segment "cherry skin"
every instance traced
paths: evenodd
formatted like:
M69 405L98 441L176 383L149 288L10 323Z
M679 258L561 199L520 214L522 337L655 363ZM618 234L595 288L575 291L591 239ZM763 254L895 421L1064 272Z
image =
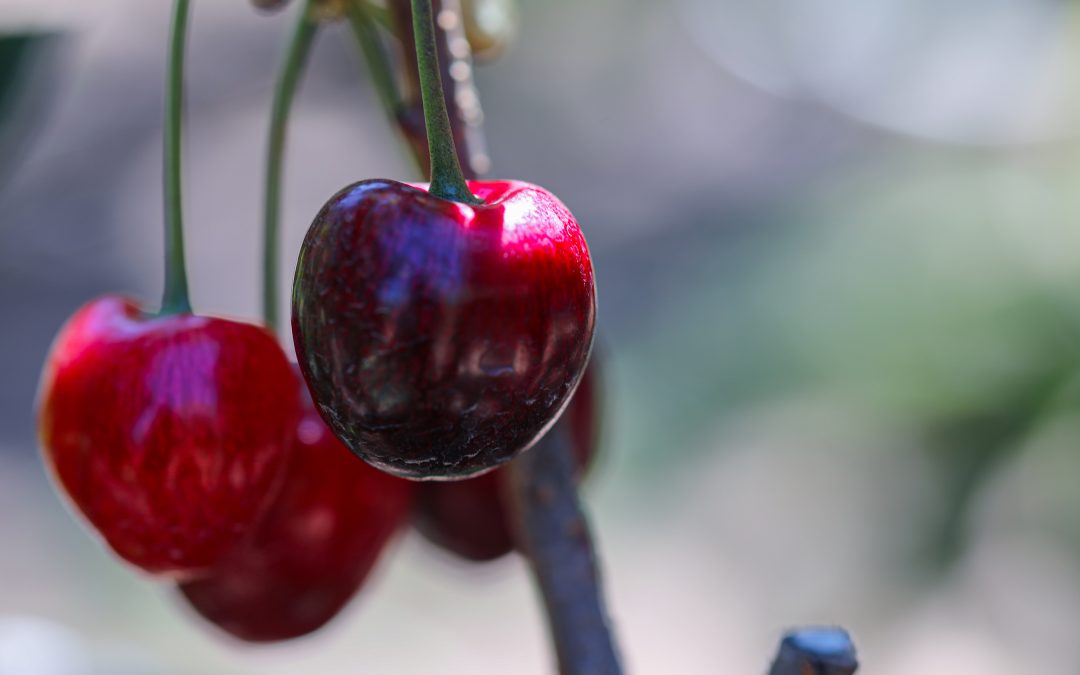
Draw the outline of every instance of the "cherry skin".
M500 468L477 477L451 482L426 482L419 485L412 522L417 531L434 544L470 561L483 562L500 558L516 548L507 510L503 498L503 483L507 479L506 468ZM595 353L570 403L551 433L561 428L568 434L579 480L588 471L598 445L602 414Z
M238 639L255 642L277 641L298 637L317 630L336 616L360 587L386 545L408 516L415 484L371 468L348 451L330 431L315 410L302 379L297 372L296 385L302 392L302 417L295 430L295 449L287 469L285 486L249 544L239 550L206 577L180 584L181 595L204 617Z
M588 360L595 326L595 288L589 251L575 219L553 195L536 186L516 181L472 181L468 187L486 203L472 206L437 198L419 187L387 180L366 180L343 189L324 206L308 231L299 257L293 289L293 335L300 366L317 406L329 426L352 451L380 469L408 478L461 478L493 468L530 446L554 421L570 398Z
M39 430L44 456L63 492L120 557L150 573L180 577L205 570L220 561L253 527L279 489L296 419L297 393L289 362L272 335L258 326L189 314L154 316L144 314L132 300L108 295L85 304L62 328L45 363L39 402Z

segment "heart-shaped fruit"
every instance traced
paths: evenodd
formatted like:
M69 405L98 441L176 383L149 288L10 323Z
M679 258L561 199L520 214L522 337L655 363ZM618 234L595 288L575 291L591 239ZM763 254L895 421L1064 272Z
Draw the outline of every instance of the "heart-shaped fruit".
M514 550L515 545L507 510L503 498L507 468L500 468L480 476L453 482L425 482L419 486L412 520L415 527L424 537L439 546L466 559L479 562L497 559ZM602 419L602 405L597 360L595 353L566 410L550 433L554 433L561 427L568 434L579 480L588 471L597 449Z
M283 489L263 522L258 526L255 537L206 577L180 584L181 593L200 614L237 638L255 642L277 641L301 636L318 629L334 617L357 591L394 533L406 521L415 484L378 471L358 459L337 440L314 409L298 372L296 381L302 392L302 417L295 431L296 441Z
M130 300L109 295L86 304L67 322L54 342L44 369L39 402L39 429L43 453L63 491L121 558L151 573L181 576L199 572L217 563L251 531L277 492L296 424L297 398L294 375L280 346L268 332L254 325L188 314L147 316Z
M595 326L595 289L591 261L584 237L569 211L551 193L530 184L511 181L473 181L468 186L485 204L469 205L438 198L419 187L386 180L368 180L343 189L322 208L306 236L297 267L293 293L293 332L299 363L317 406L330 427L353 452L387 472L415 479L465 477L498 466L532 444L551 425L569 399L587 363Z

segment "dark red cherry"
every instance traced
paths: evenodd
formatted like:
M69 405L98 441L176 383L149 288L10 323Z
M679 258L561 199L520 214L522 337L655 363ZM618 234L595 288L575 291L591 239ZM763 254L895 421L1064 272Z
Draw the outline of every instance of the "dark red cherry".
M293 292L293 334L300 365L323 419L351 450L384 471L411 478L462 478L506 462L535 441L561 412L585 367L594 336L595 292L592 266L584 237L570 213L553 195L531 184L511 181L473 181L468 187L486 203L475 207L435 197L420 187L384 180L368 180L342 190L323 207L308 232L299 257Z
M60 331L45 364L39 400L39 428L43 453L63 491L119 557L152 573L180 576L201 571L219 562L255 526L279 488L296 422L297 395L291 366L273 336L258 326L189 314L147 316L131 300L109 296L92 301L79 310Z
M359 588L393 534L406 521L415 484L378 471L358 459L337 440L314 409L298 372L295 381L303 391L301 420L295 430L296 443L283 488L265 520L259 525L254 539L206 577L180 584L181 595L204 617L237 638L258 643L298 637L315 631L337 615Z
M416 529L426 538L437 545L466 559L479 562L497 559L514 550L515 546L507 509L503 500L503 483L506 479L506 467L476 477L452 482L426 482L419 485L412 521ZM562 428L569 436L579 479L587 472L597 448L602 418L600 409L602 405L597 360L594 355L568 407L556 424L556 429Z

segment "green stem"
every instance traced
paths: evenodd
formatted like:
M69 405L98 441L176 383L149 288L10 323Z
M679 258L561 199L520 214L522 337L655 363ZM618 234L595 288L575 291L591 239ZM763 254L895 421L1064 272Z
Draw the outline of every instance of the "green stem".
M181 178L181 136L184 83L183 68L189 9L189 0L175 0L173 13L168 56L164 130L164 172L165 248L165 280L161 311L163 315L191 312L185 264L183 233Z
M354 3L349 6L348 17L352 29L366 61L374 87L384 108L393 119L402 106L401 95L395 82L393 67L381 41L373 12L377 9L365 3Z
M362 10L379 25L387 30L394 30L395 26L390 12L386 7L375 5L369 2L362 1L355 4L362 6Z
M413 28L431 164L431 184L428 192L438 197L467 204L479 204L484 202L472 194L468 187L458 160L450 122L444 97L439 65L432 12L431 0L412 0Z
M278 324L278 262L280 246L280 214L283 161L288 120L295 94L317 31L318 23L313 11L314 0L307 0L300 9L298 18L280 70L274 94L269 131L267 160L264 190L263 307L264 322L270 331L276 331Z
M385 112L391 123L397 127L403 140L409 147L409 154L415 162L419 173L424 174L429 168L426 139L421 129L418 136L415 128L407 121L411 112L410 104L405 100L396 76L395 69L379 30L382 23L375 14L376 10L387 13L386 8L378 8L362 1L349 6L349 22L368 69L370 78Z
M372 82L389 121L397 128L401 141L407 146L408 154L414 162L418 174L426 177L430 166L427 149L427 141L422 122L422 105L406 92L407 85L398 78L399 68L415 75L416 68L410 57L415 58L415 52L412 48L411 11L406 12L409 28L406 36L399 31L396 17L390 16L390 10L386 8L376 8L364 1L350 6L350 25ZM382 37L380 29L384 29L409 46L399 66L389 54L387 42ZM384 13L387 26L373 11L377 9ZM407 5L410 0L403 0Z

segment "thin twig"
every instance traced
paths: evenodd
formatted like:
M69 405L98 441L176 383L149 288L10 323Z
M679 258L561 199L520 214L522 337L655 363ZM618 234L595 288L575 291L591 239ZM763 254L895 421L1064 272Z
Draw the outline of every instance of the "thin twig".
M606 612L595 552L587 522L578 499L571 451L565 429L560 423L532 448L510 464L510 478L506 486L519 542L531 565L547 611L549 628L557 653L560 672L564 675L618 675L621 671L613 636Z
M794 630L787 633L782 640L776 657L768 675L853 675L858 667L854 646L847 632L841 628L833 627L815 627Z

